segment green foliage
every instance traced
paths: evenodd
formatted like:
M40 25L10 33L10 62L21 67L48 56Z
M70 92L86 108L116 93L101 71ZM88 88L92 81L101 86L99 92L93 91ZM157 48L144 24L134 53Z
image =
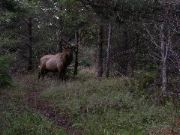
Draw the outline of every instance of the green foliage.
M4 10L7 10L11 12L17 12L22 11L22 10L18 4L19 3L15 0L2 0L4 1L0 2L1 5Z
M31 135L66 135L64 131L59 129L56 127L51 128L52 124L49 122L44 118L37 114L30 112L25 112L21 114L17 114L16 118L11 112L5 112L4 114L4 118L8 124L6 125L4 129L1 130L2 134L5 135L24 135L22 134ZM8 127L10 128L7 128Z
M158 1L150 0L113 0L109 1L99 0L93 0L90 2L89 3L98 15L104 18L109 19L113 17L120 17L122 21L132 19L132 18L137 19L141 17L150 17L150 15L152 15L156 13L157 8L159 5Z
M0 56L0 87L2 87L10 85L12 80L11 79L11 78L9 74L9 65L10 67L9 63L10 65L9 61L10 63L9 58L10 57Z
M0 117L0 133L9 134L21 134L22 132L28 134L51 134L65 134L62 129L58 129L53 124L39 114L33 113L27 107L22 100L22 96L25 95L26 90L28 91L40 90L45 90L41 93L41 97L36 97L46 101L48 101L61 109L63 113L68 112L68 115L73 122L73 127L82 128L85 135L102 135L106 134L115 135L119 134L128 135L134 134L135 135L143 135L158 129L169 127L178 131L179 127L174 127L175 123L175 118L178 117L179 109L174 111L172 103L168 103L164 106L155 106L146 96L136 93L139 91L137 82L133 79L125 78L112 78L99 80L94 78L92 73L84 70L74 79L63 83L56 80L46 78L42 81L36 82L36 76L31 74L24 76L20 76L21 80L16 79L21 87L18 87L21 91L14 90L9 93L0 99L3 106L0 106L0 115L4 117Z
M91 65L91 61L87 60L81 60L79 64L81 66L86 67L90 67Z
M92 48L88 47L82 47L80 51L82 52L80 55L79 65L83 67L90 67L94 65L93 61L94 61L93 57L92 57L94 54L94 50Z
M32 110L28 108L23 99L24 99L24 89L22 92L20 87L16 87L18 88L13 90L5 91L6 90L0 92L2 92L0 100L0 126L0 134L3 135L66 135L65 131L62 129L56 126L38 113L33 112Z
M4 12L6 13L1 13L0 19L0 23L7 22L9 23L11 19L15 17L16 13L10 12Z
M78 0L60 0L59 3L63 7L61 11L58 14L58 16L62 17L64 24L63 23L64 27L64 32L71 36L73 36L70 34L73 34L84 26L85 23L87 23L87 13L85 13L84 8L83 8Z
M149 8L155 7L154 6L155 2L157 5L157 1L151 0L146 1L148 0L113 0L114 2L114 4L124 4L124 6L128 6L129 8L125 10L133 10L134 11L139 10L139 11L143 9L145 10L146 9L147 11L146 7L147 9L149 5L150 7Z
M93 134L96 135L100 135L109 134L114 135L121 134L126 135L133 134L140 135L147 134L149 129L153 127L170 126L173 118L173 107L171 103L163 107L159 106L160 107L156 106L149 100L144 96L140 94L137 94L138 88L139 85L133 80L126 78L122 78L98 80L94 79L86 73L81 73L79 76L77 81L69 82L60 86L52 86L42 93L42 98L46 98L62 109L71 113L74 120L74 127L82 127L85 131L87 135ZM150 78L151 75L146 75ZM88 78L85 77L88 75Z
M138 82L138 87L140 91L142 91L149 87L154 81L156 77L157 79L157 73L154 71L149 72L151 71L147 72L148 71L136 71L134 77L135 75L135 78Z
M2 0L4 1L0 2L0 12L1 10L0 16L1 14L0 19L0 24L3 22L9 23L10 21L20 15L24 12L25 12L25 9L24 9L20 6L19 1L13 0Z

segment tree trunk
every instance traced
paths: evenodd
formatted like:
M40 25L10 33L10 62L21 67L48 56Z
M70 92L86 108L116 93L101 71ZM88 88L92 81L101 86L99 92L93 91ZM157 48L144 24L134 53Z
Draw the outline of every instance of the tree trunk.
M167 50L168 52L167 46L168 46L165 42L164 26L164 23L162 23L160 27L160 35L161 49L161 64L162 62L161 69L162 84L162 93L163 97L165 95L167 91L166 92L167 88L167 64L166 66L167 62Z
M104 29L103 25L100 25L100 27L98 37L98 41L97 56L97 77L102 77L103 73L103 42L104 38L103 33L104 33Z
M108 43L107 52L106 65L106 77L108 78L109 77L110 67L110 58L111 44L111 39L112 27L110 23L109 22L108 31Z
M80 39L79 32L76 32L75 35L76 41L76 45L75 58L74 72L74 76L77 75L78 71L78 59L79 51Z
M32 58L33 54L31 53L33 53L32 46L32 18L30 18L32 17L28 18L28 25L27 23L28 27L28 39L29 37L28 50L29 55L28 58L28 66L27 70L29 71L33 69L33 65Z

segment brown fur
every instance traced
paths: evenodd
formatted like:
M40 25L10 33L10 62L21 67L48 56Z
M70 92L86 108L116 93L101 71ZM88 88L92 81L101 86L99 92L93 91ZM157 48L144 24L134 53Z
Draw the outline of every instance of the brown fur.
M42 57L41 56L39 68L40 70L39 75L39 79L42 75L44 78L44 75L48 72L58 72L59 74L59 78L65 79L64 78L65 74L68 64L69 66L73 59L72 47L68 47L64 48L62 53L58 53L54 55L48 54L50 55L46 55Z

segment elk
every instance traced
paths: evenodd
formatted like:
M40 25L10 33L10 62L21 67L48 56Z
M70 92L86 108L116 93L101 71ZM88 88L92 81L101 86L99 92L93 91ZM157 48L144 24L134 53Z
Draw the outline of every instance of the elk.
M67 46L63 48L63 51L58 53L54 55L50 54L44 56L40 58L40 62L39 69L40 69L38 77L40 80L41 76L44 78L45 74L49 72L58 72L59 78L61 78L63 81L65 78L64 79L67 67L71 64L71 63L73 59L73 51L74 47L72 46Z

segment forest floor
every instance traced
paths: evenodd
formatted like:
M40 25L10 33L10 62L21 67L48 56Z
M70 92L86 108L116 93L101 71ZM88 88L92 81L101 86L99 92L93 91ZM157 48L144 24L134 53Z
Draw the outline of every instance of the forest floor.
M31 135L64 135L68 134L75 135L131 135L142 135L146 134L153 135L180 135L180 119L179 108L174 109L174 107L170 102L163 106L158 106L151 102L151 98L146 98L148 97L138 90L138 85L136 81L125 77L104 79L96 79L92 73L83 70L77 77L66 82L61 82L55 79L50 78L46 78L43 80L37 81L37 76L33 74L25 75L19 75L14 78L15 82L15 86L7 89L1 90L0 97L0 121L3 121L0 125L0 134L5 135L19 135L24 134Z
M35 111L36 111L53 122L53 123L62 128L69 134L74 135L82 135L82 130L80 129L75 128L72 126L73 124L70 118L68 113L63 110L62 110L53 104L46 100L40 99L39 100L40 91L31 91L30 93L29 91L25 97L26 100L25 101L28 105L29 107Z

